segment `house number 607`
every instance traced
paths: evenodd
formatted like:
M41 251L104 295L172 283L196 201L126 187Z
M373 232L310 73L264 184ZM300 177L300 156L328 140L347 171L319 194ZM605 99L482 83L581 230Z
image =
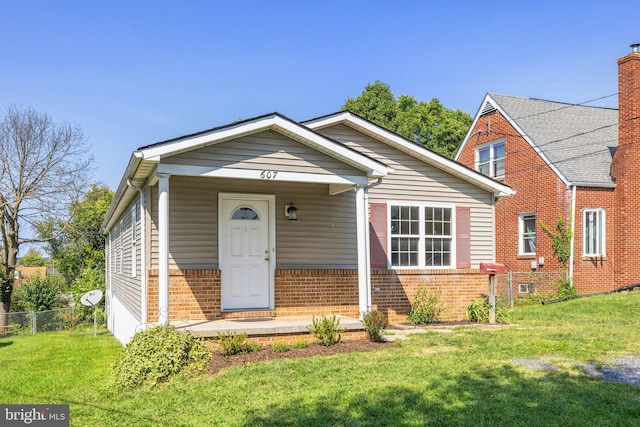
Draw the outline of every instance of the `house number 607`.
M275 178L278 173L277 171L271 171L263 170L260 174L260 178L270 180Z

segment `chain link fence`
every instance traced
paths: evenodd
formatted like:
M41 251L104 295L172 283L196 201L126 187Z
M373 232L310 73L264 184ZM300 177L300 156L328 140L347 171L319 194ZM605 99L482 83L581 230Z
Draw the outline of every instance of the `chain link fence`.
M0 326L0 335L20 334L21 335L33 335L38 332L64 330L70 330L74 328L79 320L74 307L56 309L36 312L11 312L6 314L7 318L7 322L0 322L7 326Z
M558 292L556 285L558 281L567 278L567 273L563 271L545 272L510 272L504 274L496 275L496 297L506 299L512 308L516 299L533 295L552 295Z

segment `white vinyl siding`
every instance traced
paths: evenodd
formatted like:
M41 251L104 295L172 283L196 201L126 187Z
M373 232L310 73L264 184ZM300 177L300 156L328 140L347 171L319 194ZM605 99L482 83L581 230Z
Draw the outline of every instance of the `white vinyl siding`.
M318 132L357 150L395 169L393 173L383 179L381 184L369 190L369 202L386 203L390 200L402 200L435 205L464 206L470 207L470 257L472 268L477 268L481 262L494 259L494 220L492 203L493 195L466 181L377 140L342 124L319 129Z
M606 218L604 209L583 209L583 256L605 256L606 240L606 229L605 231Z
M300 183L172 176L169 185L169 208L170 234L169 238L170 268L192 269L197 268L218 269L218 192L272 194L276 196L276 268L355 268L357 264L355 192L350 191L336 195L329 195L328 185ZM151 191L151 268L157 268L158 262L157 217L157 186ZM297 206L298 221L289 221L284 214L284 207L292 202Z
M264 170L308 173L331 175L362 175L362 172L334 158L274 131L266 131L220 143L162 159L163 163L184 165L255 170Z
M133 203L112 229L110 236L107 265L109 269L108 273L110 280L111 291L133 316L140 320L141 294L141 286L139 278L141 271L141 266L139 265L141 244L140 239L139 200L135 199Z

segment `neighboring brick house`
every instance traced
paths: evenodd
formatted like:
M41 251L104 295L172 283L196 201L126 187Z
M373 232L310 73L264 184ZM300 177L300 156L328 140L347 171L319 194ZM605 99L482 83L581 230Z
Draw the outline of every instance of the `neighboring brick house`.
M487 94L455 158L459 162L508 185L516 191L515 195L500 200L496 205L497 234L496 239L496 259L513 272L551 272L563 269L553 252L551 238L542 230L542 223L553 229L559 215L573 228L572 251L566 272L573 279L579 294L607 291L640 281L640 228L637 216L640 212L640 119L640 54L633 44L633 52L619 60L619 110L494 94Z
M440 296L445 308L443 319L464 319L467 304L488 290L487 276L480 273L479 264L495 260L495 225L493 211L495 199L513 193L509 187L439 155L349 112L340 112L304 122L297 122L274 113L139 148L132 155L103 224L106 241L107 284L106 295L108 327L120 341L127 342L138 327L150 322L226 322L233 318L309 316L339 314L357 322L361 314L377 308L392 321L404 320L418 289L426 288Z

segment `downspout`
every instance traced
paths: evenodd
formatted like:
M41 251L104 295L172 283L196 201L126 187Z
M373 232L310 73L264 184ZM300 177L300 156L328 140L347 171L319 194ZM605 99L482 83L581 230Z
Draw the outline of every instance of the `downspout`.
M367 303L367 312L371 311L372 304L371 291L371 253L369 225L370 220L369 215L369 200L368 193L369 189L373 188L381 184L384 178L380 177L373 183L364 187L365 220L365 228L366 262L366 277L367 293L366 297Z
M146 261L146 237L145 233L146 229L146 216L145 205L146 203L144 189L133 184L131 178L127 178L127 185L139 193L140 201L140 258L140 268L141 300L141 322L144 326L148 321L148 299Z
M576 199L576 185L573 185L572 191L571 208L571 239L570 248L569 271L569 281L573 287L574 264L575 248L575 221Z

